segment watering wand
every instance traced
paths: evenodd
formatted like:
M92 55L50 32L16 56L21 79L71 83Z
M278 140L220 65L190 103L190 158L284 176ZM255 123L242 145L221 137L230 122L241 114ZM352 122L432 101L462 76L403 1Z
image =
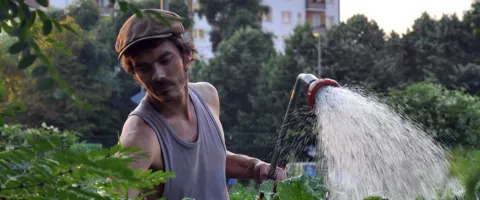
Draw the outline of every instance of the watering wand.
M284 119L282 126L280 128L271 163L271 167L268 176L269 179L276 180L276 168L277 168L281 151L281 147L286 134L289 118L296 106L297 101L299 94L303 91L299 90L303 87L301 86L308 88L307 93L308 103L312 109L315 109L315 100L317 92L322 88L327 86L340 87L340 85L335 81L331 79L319 79L312 74L300 73L297 77L294 87L291 94L290 99ZM274 186L274 193L276 189ZM260 195L262 198L263 194Z
M315 98L318 91L322 88L326 86L340 87L340 85L335 81L331 79L319 79L311 74L307 74L303 73L298 75L293 89L291 94L290 99L284 119L282 126L280 128L271 163L271 167L269 173L269 179L275 180L276 176L276 168L278 164L279 158L281 151L280 147L281 147L284 138L288 129L286 126L288 123L289 118L295 108L298 97L300 93L300 88L303 86L307 86L308 89L307 94L308 99L308 103L314 110L315 106Z

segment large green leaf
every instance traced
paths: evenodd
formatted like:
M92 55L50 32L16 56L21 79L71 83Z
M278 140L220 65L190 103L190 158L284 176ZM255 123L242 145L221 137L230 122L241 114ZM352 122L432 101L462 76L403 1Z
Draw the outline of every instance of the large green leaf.
M28 44L29 43L20 41L15 43L11 46L10 45L9 52L11 54L16 54L24 50L28 45Z
M120 1L118 2L119 4L120 10L123 12L127 12L128 10L128 3L124 1Z
M42 91L52 88L55 82L55 80L51 78L42 78L42 80L41 78L37 84L37 89L41 91Z
M31 73L33 77L38 77L45 74L48 70L47 66L43 65L41 65L33 69Z
M51 32L53 28L53 24L52 20L46 19L48 20L43 21L43 25L42 32L44 35L49 35Z
M49 5L49 0L36 0L36 2L40 5L44 7L48 7Z
M36 59L38 57L34 54L30 55L28 55L22 58L19 63L18 66L20 69L24 69L28 67L33 64L33 63Z
M62 27L66 29L72 33L73 33L77 35L79 34L69 25L67 24L61 24Z
M168 26L171 26L170 22L163 16L159 14L159 13L152 10L145 10L144 12L150 15L153 15L164 24Z

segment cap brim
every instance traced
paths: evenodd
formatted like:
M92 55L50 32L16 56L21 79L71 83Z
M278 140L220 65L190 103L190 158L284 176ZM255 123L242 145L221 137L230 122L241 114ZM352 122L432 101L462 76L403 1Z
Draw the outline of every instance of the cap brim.
M151 36L141 38L134 41L129 44L122 49L119 54L118 59L120 59L125 51L130 47L135 44L141 41L152 39L154 39L165 38L173 35L173 33L165 33L167 34L163 34Z

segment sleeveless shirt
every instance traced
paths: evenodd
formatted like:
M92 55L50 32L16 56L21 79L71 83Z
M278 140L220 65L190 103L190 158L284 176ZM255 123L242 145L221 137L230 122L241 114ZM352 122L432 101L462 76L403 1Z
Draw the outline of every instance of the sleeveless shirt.
M180 138L162 115L155 110L147 98L144 98L134 111L128 116L136 115L143 119L155 132L161 149L164 166L164 171L175 173L175 177L166 180L163 196L167 200L180 200L187 197L197 200L229 200L226 184L226 175L225 171L226 159L226 150L225 143L221 136L219 128L214 118L207 105L197 91L193 88L189 88L189 95L195 108L197 123L198 137L197 141L190 143L186 142Z

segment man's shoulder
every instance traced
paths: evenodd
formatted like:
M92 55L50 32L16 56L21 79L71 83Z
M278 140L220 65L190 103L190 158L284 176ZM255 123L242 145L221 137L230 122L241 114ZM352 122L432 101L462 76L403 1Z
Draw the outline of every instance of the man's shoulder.
M127 146L136 145L140 143L143 143L155 137L155 133L151 127L140 117L136 115L132 115L127 118L127 119L124 124L120 138L120 142L122 143L122 146Z
M218 96L218 92L216 88L210 83L206 82L198 82L192 83L193 82L189 83L194 89L200 93L200 95L205 96Z
M217 115L219 115L220 104L219 97L217 90L213 85L207 82L197 82L195 83L189 83L189 85L197 91L202 99L208 104L211 110L212 111Z

